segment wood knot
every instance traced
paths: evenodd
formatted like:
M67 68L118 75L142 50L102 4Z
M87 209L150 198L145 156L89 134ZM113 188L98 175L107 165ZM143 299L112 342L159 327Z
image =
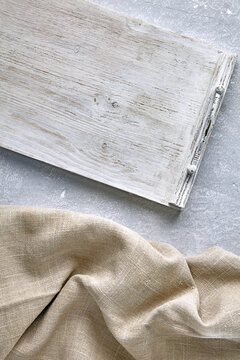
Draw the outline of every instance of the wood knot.
M78 44L76 47L75 45L74 52L75 54L79 53L80 49L80 47Z
M112 107L115 108L119 107L119 106L118 102L114 101L116 102L112 102Z

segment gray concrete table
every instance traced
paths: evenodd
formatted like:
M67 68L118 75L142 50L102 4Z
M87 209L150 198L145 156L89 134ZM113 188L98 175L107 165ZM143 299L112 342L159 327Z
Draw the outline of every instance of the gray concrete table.
M186 209L180 213L136 196L109 187L4 149L0 149L0 204L7 204L36 206L67 209L84 213L94 214L111 219L136 231L147 239L167 242L172 244L186 256L198 253L211 246L217 245L240 255L240 76L237 65L223 104ZM129 0L95 0L97 3L142 19L165 28L211 43L238 54L240 50L240 0Z

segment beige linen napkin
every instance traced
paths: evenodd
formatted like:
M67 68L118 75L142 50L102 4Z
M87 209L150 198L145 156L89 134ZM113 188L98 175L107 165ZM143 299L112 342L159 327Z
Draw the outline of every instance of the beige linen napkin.
M0 359L62 360L171 360L240 359L240 258L217 247L211 248L199 255L186 259L172 246L160 242L150 243L131 230L107 220L92 216L57 210L3 206L0 209Z

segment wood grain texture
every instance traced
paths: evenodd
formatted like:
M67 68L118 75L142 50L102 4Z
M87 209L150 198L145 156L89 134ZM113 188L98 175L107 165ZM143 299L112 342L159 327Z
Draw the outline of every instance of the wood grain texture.
M192 39L169 32L135 19L119 14L83 0L42 0L38 2L31 0L0 0L0 76L1 80L0 99L0 145L26 155L166 205L184 207L192 185L235 63L235 56Z

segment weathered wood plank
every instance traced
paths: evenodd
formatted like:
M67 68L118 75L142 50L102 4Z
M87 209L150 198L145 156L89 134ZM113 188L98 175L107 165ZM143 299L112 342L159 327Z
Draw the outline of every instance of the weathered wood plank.
M235 56L186 37L181 36L103 8L83 0L42 0L38 2L33 0L0 0L0 76L1 80L0 99L0 145L9 149L158 202L163 204L184 207L221 102L234 66Z

